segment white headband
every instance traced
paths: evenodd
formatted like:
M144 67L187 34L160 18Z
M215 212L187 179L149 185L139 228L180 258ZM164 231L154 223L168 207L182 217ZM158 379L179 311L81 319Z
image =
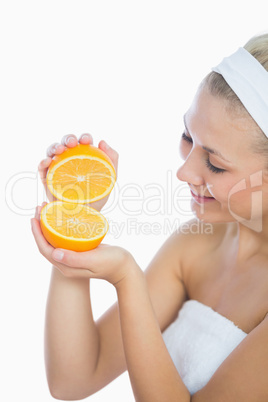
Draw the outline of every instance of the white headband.
M225 80L236 94L249 113L268 138L268 73L255 57L250 54L245 48L239 48L236 52L222 61L218 66L212 68L212 70L222 75Z

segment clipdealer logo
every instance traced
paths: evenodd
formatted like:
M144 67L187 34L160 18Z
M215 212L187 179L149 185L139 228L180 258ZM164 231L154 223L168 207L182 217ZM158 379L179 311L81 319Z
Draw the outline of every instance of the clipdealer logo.
M257 232L262 232L262 190L252 191L251 196L251 215L249 220L247 220L233 212L230 205L230 200L233 195L243 190L247 189L246 179L243 179L237 183L231 190L228 195L228 206L230 214L240 223L253 230ZM262 186L263 181L262 180L262 170L250 175L250 187L252 188Z

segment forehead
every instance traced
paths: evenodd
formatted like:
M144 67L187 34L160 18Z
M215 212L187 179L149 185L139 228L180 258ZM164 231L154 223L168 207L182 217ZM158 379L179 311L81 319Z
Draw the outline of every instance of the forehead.
M219 150L229 160L240 155L245 154L246 151L250 151L250 143L251 145L250 132L251 122L246 116L238 116L228 110L225 101L218 97L211 94L207 89L204 88L198 91L190 107L185 116L186 124L190 132L190 134L196 137L196 141L205 146Z

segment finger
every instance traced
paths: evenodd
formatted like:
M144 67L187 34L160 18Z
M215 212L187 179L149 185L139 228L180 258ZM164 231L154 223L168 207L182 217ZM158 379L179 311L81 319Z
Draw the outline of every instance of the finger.
M103 140L102 139L99 143L99 148L107 154L111 160L115 168L115 169L117 173L118 165L119 154L112 148Z
M43 208L47 203L48 202L44 202L40 205L42 206L37 206L36 208L35 217L39 222L40 220L40 215Z
M82 144L93 144L93 138L91 134L85 133L86 134L82 134L79 139L79 142Z
M90 255L90 251L84 252L77 252L58 248L54 250L52 254L52 258L56 261L66 265L70 267L80 268L89 270L92 274L94 274L90 269L91 259Z
M65 149L65 148L62 144L56 143L54 143L48 147L47 152L47 156L49 157L53 157L54 155L61 154Z
M43 184L47 183L46 182L46 177L48 168L52 160L51 157L47 157L47 158L43 160L39 163L38 168L39 175Z
M45 256L46 258L51 257L51 255L54 249L47 241L43 235L42 231L41 230L40 224L38 220L34 218L31 219L32 232L34 236L36 243L41 254Z
M67 134L69 135L66 135L62 138L61 143L63 145L70 148L77 146L78 142L76 136L72 134Z
M47 202L45 201L43 202L42 202L39 213L38 217L39 219L38 220L40 221L40 217L42 210L43 209L46 204L47 206Z
M41 206L37 206L35 210L35 220L36 218L39 222L40 220L40 215L42 207Z

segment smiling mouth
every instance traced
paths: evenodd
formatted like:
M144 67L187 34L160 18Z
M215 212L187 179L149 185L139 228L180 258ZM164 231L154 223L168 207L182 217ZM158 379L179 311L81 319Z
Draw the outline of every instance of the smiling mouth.
M189 185L190 189L190 190L193 196L200 198L209 199L215 199L214 197L210 197L201 195L194 192L190 186Z
M197 195L190 190L193 198L197 203L201 204L208 203L216 200L215 199L214 197L209 197L201 196Z
M193 196L197 197L197 198L212 199L216 199L213 197L208 197L200 195L195 193L191 190L190 190Z

